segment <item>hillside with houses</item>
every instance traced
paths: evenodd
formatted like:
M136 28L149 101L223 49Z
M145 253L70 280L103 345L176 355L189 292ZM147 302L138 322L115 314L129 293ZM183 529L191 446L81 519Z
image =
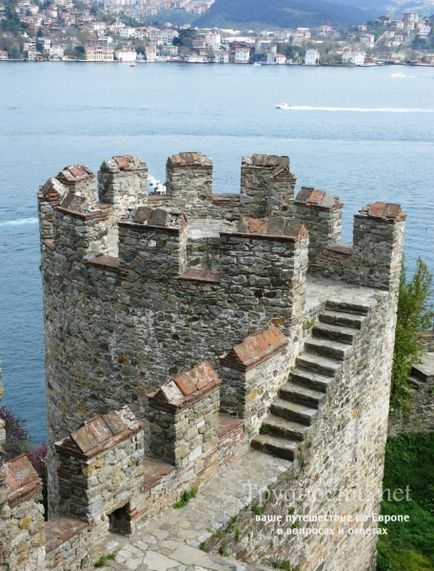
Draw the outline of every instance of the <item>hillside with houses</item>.
M328 24L282 28L270 27L255 31L192 27L189 23L179 26L169 23L148 22L157 6L128 4L129 0L108 0L107 4L69 0L15 0L7 3L0 3L0 61L16 60L23 61L58 61L123 62L134 64L138 62L156 63L161 62L276 65L295 64L320 65L371 65L387 63L414 63L424 65L434 65L434 52L433 17L420 15L417 10L406 10L399 17L383 16L365 23L339 27ZM176 9L198 16L209 8L210 2L198 2L194 0L177 0Z

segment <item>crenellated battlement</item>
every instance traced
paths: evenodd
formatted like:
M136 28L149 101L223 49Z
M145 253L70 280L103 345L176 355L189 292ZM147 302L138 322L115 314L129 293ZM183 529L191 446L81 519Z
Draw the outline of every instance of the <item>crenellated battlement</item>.
M127 339L142 319L149 344L145 347L125 348L127 368L118 359L117 333L102 343L107 365L95 354L98 374L103 378L108 369L136 395L138 408L147 407L147 391L138 387L144 383L150 389L156 389L166 378L166 366L174 373L204 359L215 361L215 357L260 328L275 322L286 335L295 334L293 328L302 324L304 318L307 278L309 274L341 280L346 283L383 289L394 288L399 271L404 217L399 206L377 203L360 210L354 218L354 245L350 247L341 245L342 202L324 191L303 187L294 199L295 180L287 157L260 155L243 158L241 168L241 192L239 197L226 198L211 194L212 161L199 153L180 153L167 160L168 194L164 199L152 200L147 190L147 167L143 160L129 156L118 156L103 162L97 177L87 167L67 167L43 186L38 193L43 251L43 270L46 286L46 313L55 321L68 307L68 295L75 300L77 291L84 292L85 307L73 306L71 315L91 312L93 307L103 321L116 322L116 330L124 329ZM91 400L85 398L80 409L86 417L95 408ZM74 350L86 350L87 341L83 339ZM134 355L137 350L142 356L139 362ZM52 343L59 344L56 334ZM114 362L114 372L108 365Z
M269 155L258 155L243 158L241 168L240 195L213 195L213 165L211 159L200 153L179 153L168 158L166 165L166 178L167 194L161 197L149 194L147 165L142 159L127 155L113 157L103 162L96 175L88 167L81 165L66 166L56 177L50 178L40 189L38 194L39 212L45 239L52 239L51 224L54 218L53 211L68 193L84 197L87 209L99 209L110 206L110 214L112 221L109 241L112 253L116 253L117 242L115 224L133 210L141 206L165 207L179 209L187 214L190 220L210 219L221 220L222 226L229 226L243 217L293 217L293 208L295 177L290 173L289 158ZM78 210L76 200L74 210Z
M241 159L240 192L236 195L213 194L213 160L198 152L173 154L166 162L166 196L150 194L146 161L126 154L104 161L96 175L85 166L68 166L38 189L41 234L46 348L46 373L48 409L50 510L73 519L78 540L70 548L85 551L84 533L91 528L100 539L110 529L130 534L137 523L166 509L199 480L204 482L238 455L246 443L301 466L302 446L313 441L318 464L305 474L305 489L339 488L350 478L362 490L367 485L363 475L369 470L362 446L350 441L360 430L378 431L386 405L405 216L399 205L378 202L361 208L354 217L352 246L341 244L343 204L339 198L322 190L302 186L298 193L288 157L260 154ZM250 540L242 547L253 556L267 548ZM308 568L317 568L320 562L298 545L297 552L309 560ZM352 452L335 462L336 443ZM359 456L365 463L362 470L352 459ZM376 471L372 480L378 485L382 475ZM71 492L71 478L79 484ZM96 471L103 485L95 483ZM299 506L304 514L311 506Z

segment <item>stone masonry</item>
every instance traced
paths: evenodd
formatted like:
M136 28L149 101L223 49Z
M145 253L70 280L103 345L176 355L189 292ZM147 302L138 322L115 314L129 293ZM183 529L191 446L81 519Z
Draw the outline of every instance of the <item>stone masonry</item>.
M123 155L104 161L97 176L84 166L67 166L39 190L45 328L49 447L49 518L45 523L39 501L40 484L23 457L5 471L17 476L0 479L2 557L5 571L40 570L73 571L92 567L98 556L114 552L113 569L176 570L268 569L282 560L303 571L367 571L375 568L376 534L352 534L318 522L304 526L317 531L304 535L281 533L259 516L323 515L375 516L379 510L387 421L396 308L405 215L399 206L379 202L362 208L354 217L354 245L340 244L342 203L323 191L304 188L294 198L295 180L287 157L256 155L242 159L240 196L212 194L212 160L199 153L180 153L167 160L167 197L152 197L147 194L147 166L142 159ZM17 495L21 498L18 511L14 504Z

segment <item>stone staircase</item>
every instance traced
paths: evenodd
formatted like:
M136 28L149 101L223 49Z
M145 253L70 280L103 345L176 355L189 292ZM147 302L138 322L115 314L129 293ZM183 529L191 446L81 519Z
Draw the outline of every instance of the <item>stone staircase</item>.
M408 380L409 385L415 389L418 390L425 388L428 384L432 384L434 381L434 352L427 352L422 358L420 363L413 365Z
M252 440L251 446L255 449L291 461L295 459L298 449L309 433L310 428L327 396L328 387L340 372L343 362L353 352L354 340L369 312L369 306L339 302L328 301L319 316L319 320L312 330L312 337L304 343L303 349L296 359L296 364L290 375L287 383L282 386L270 407L268 416L261 426L260 433Z

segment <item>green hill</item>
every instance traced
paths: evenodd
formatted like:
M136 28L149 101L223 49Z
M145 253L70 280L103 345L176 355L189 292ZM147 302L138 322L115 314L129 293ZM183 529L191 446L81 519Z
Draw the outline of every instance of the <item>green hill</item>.
M329 24L337 27L352 24L365 22L373 15L371 11L352 6L321 0L216 0L208 12L194 22L196 26L203 27L240 28L245 29L250 28L255 29L265 27L291 28L303 26L313 27L323 24Z

